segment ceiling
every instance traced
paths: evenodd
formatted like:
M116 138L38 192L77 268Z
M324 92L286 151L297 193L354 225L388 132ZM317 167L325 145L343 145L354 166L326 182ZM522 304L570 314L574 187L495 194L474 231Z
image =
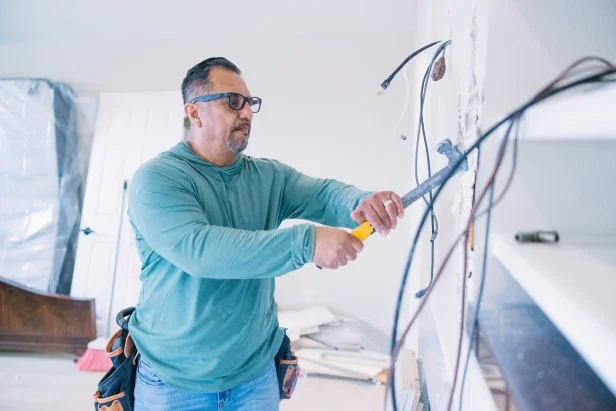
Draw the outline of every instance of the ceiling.
M185 37L189 40L212 34L228 36L311 33L362 32L410 31L410 19L413 0L262 0L210 1L185 0L172 2L138 1L95 1L63 0L47 1L25 0L2 0L0 8L0 43L64 41L120 40L145 40L179 38Z

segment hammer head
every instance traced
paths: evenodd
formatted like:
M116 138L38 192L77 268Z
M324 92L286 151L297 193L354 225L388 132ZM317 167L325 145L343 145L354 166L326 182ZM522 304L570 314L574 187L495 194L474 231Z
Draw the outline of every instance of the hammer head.
M457 146L453 146L452 142L448 138L438 143L437 148L438 152L445 155L448 159L448 167L453 168L460 160L464 155ZM466 158L464 158L456 172L467 171L468 169L468 163Z

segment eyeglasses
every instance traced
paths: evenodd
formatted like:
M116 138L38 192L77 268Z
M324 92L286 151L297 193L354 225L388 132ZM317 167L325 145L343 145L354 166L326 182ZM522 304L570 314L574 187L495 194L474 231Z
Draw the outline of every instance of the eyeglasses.
M242 95L238 93L231 93L223 93L207 95L194 98L190 103L202 102L206 102L218 99L225 98L227 99L227 103L230 108L234 110L242 110L245 104L248 103L253 113L259 112L262 101L262 99L258 97L247 97Z

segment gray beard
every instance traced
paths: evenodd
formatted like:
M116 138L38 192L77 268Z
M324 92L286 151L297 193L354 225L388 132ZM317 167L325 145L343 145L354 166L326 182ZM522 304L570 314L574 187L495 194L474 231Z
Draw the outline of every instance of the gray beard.
M230 151L235 153L239 153L243 152L246 148L248 143L248 137L245 139L234 139L231 136L227 142L227 146Z

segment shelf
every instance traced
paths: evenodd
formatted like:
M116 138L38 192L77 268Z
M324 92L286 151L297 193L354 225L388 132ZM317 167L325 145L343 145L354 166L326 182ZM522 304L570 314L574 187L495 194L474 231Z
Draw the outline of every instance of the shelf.
M532 303L502 303L502 299L490 302L488 297L485 308L480 310L479 325L482 338L479 344L486 343L493 358L492 362L483 358L485 369L490 370L492 364L497 367L504 380L506 388L511 394L517 410L522 411L562 410L591 411L616 409L616 398L583 359L575 349L546 316L538 306ZM523 293L512 279L506 299L510 299L512 293Z
M579 237L570 238L563 234L561 242L553 244L519 243L514 240L513 235L492 234L490 247L494 255L558 328L605 383L612 392L616 392L616 236Z
M605 84L589 86L582 90L577 90L562 96L555 96L527 110L521 123L519 136L521 140L535 140L539 141L552 140L575 140L580 141L611 140L616 141L616 117L613 112L616 105L616 83L605 83Z

